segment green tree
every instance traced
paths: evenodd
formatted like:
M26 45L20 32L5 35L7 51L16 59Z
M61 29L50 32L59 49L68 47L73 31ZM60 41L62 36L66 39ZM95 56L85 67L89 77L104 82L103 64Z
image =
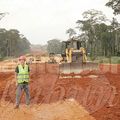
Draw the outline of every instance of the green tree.
M30 48L30 43L27 39L27 38L22 35L23 36L21 36L19 31L15 29L8 30L4 29L0 29L0 56L3 57L8 57L12 56L14 57L18 56L22 54L24 54L28 52L29 52Z
M4 56L6 53L6 30L4 29L0 29L0 57L4 57Z
M56 39L52 39L54 40L50 40L46 43L48 43L47 49L48 53L50 53L61 54L61 50L62 42L61 44L60 40Z
M69 34L69 39L75 35L76 33L74 29L70 28L66 31L66 34Z
M97 45L97 39L98 41L96 34L96 30L95 28L96 24L100 24L105 22L106 20L106 16L100 11L92 9L92 10L85 11L82 15L83 15L83 20L79 20L75 23L77 23L77 28L78 28L80 32L82 32L86 35L88 36L88 41L87 43L89 47L90 45L90 53L91 57L95 56L96 53L97 55L96 51L97 47L96 49Z
M106 4L106 6L111 7L114 11L114 13L115 15L120 14L120 0L109 0Z
M0 20L4 17L5 17L6 14L9 14L7 13L0 13Z

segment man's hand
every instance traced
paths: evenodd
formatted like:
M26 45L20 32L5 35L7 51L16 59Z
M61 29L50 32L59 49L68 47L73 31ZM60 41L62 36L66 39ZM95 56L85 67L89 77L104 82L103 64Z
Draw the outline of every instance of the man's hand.
M16 86L18 86L17 79L17 73L15 73L15 80Z

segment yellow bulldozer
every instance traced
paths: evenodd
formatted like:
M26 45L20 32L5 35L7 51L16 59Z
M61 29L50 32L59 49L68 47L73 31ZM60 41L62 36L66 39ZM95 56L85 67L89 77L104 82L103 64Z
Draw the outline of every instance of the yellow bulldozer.
M84 70L89 69L89 70L94 69L96 69L98 65L97 63L92 63L94 62L87 61L87 53L85 48L81 46L83 45L82 44L81 41L77 40L72 38L73 39L67 40L69 41L64 41L62 42L62 46L61 55L63 59L60 65L60 73L63 74L61 73L68 74L73 73L77 74Z

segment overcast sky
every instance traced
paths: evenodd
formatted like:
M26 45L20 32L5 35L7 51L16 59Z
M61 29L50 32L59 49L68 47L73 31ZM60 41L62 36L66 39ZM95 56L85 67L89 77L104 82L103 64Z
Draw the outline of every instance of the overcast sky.
M6 15L6 17L0 21L0 27L3 27L7 29L12 29L10 28L18 29L21 33L25 35L32 44L44 44L49 40L55 38L61 39L62 40L66 40L68 36L65 33L68 28L72 28L76 27L76 24L75 23L77 20L82 18L82 13L87 10L92 9L100 10L103 11L106 16L110 19L112 19L113 16L111 8L106 7L105 4L108 0L0 0L0 12L9 12L9 15Z

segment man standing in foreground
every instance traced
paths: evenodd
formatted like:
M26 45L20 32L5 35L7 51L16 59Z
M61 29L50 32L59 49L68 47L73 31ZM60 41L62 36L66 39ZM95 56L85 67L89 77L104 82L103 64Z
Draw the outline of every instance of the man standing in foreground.
M16 74L16 82L17 86L16 95L16 104L15 109L19 108L20 100L22 91L23 89L26 94L26 105L29 105L30 104L30 100L29 85L29 80L30 72L29 74L30 70L29 67L26 63L26 57L25 56L21 56L19 59L19 63L20 62L18 66L17 66L15 70Z

